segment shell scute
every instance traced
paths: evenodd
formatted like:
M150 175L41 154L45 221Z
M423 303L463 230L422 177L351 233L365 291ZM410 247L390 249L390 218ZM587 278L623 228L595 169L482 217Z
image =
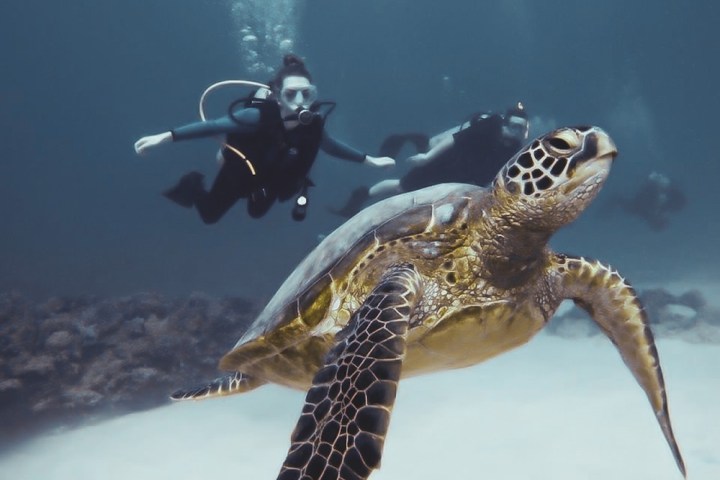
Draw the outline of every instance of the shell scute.
M433 208L432 205L422 205L404 213L402 223L394 222L387 222L380 226L375 231L375 235L380 243L386 243L396 239L404 238L422 233L425 231L432 217Z

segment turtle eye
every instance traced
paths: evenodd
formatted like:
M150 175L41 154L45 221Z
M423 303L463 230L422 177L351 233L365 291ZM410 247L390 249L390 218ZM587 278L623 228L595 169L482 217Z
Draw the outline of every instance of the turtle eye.
M579 139L577 133L567 127L556 131L547 137L544 142L547 149L553 150L557 153L565 155L569 152L577 147L579 143Z
M555 137L549 139L548 142L550 145L559 150L569 150L572 148L571 147L568 143L568 142L561 138Z

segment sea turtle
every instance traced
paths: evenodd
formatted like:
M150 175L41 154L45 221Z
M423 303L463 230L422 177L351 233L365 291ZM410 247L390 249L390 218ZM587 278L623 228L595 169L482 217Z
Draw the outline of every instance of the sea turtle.
M363 210L324 239L293 272L231 351L220 360L221 369L234 372L199 388L173 393L173 399L193 399L244 392L270 382L308 391L279 479L366 479L379 464L399 378L429 372L471 366L527 342L545 326L565 298L587 311L615 346L647 396L682 474L686 470L672 431L661 369L648 319L632 287L616 271L596 261L552 252L547 241L559 228L575 220L597 194L606 179L617 150L609 136L598 127L573 127L556 129L525 146L502 168L489 188L460 184L442 184L388 199Z

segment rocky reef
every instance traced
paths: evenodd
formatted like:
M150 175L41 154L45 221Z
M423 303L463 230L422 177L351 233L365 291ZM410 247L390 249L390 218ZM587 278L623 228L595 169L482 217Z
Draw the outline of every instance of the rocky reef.
M639 296L650 321L655 338L674 337L693 343L720 343L720 308L709 304L699 290L689 290L681 294L674 294L662 288L655 288L641 291ZM601 334L600 329L593 323L586 312L574 307L564 313L553 317L545 330L549 333L565 337L585 337Z
M40 303L33 302L16 292L0 294L0 429L0 446L15 443L41 429L71 426L83 422L161 405L169 401L167 396L176 389L217 377L217 361L235 342L258 313L259 306L241 298L216 298L196 293L182 299L171 299L158 294L146 293L115 299L56 297Z

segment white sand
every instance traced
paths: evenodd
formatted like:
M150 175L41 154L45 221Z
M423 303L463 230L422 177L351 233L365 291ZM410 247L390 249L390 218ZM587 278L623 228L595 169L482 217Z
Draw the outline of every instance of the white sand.
M370 477L375 480L394 479L488 478L497 479L628 479L677 480L681 478L647 401L608 341L602 338L568 340L542 334L526 346L484 364L468 369L405 380L401 386L386 445L383 467ZM275 478L288 448L288 439L303 400L303 394L271 386L244 395L209 401L177 404L147 412L122 417L98 425L42 438L0 459L0 479L136 479L236 478L258 480ZM720 345L695 345L676 340L659 340L658 345L667 383L672 419L691 479L720 480Z

